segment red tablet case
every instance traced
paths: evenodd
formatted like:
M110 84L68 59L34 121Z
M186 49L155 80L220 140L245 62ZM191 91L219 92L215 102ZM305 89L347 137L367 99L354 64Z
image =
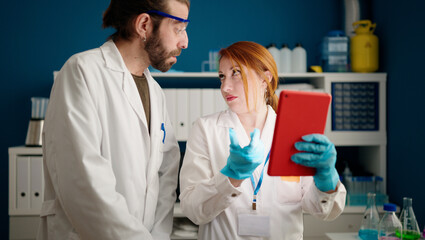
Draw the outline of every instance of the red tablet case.
M294 142L302 141L301 137L308 134L317 133L324 133L329 105L331 101L331 95L326 93L316 92L308 92L288 90L283 90L280 94L277 117L275 125L268 170L268 175L273 176L313 176L315 173L315 168L307 167L297 164L290 159L293 154L299 152L294 146Z

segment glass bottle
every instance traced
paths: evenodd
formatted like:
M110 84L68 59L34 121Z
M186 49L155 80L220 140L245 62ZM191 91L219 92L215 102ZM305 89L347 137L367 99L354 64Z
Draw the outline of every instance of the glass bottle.
M366 209L364 213L360 229L358 234L361 240L377 240L378 238L379 215L377 210L375 196L376 198L376 194L374 193L369 192L368 194L367 205Z
M411 240L419 239L421 236L420 231L412 206L412 198L404 197L403 200L403 208L400 214L400 220L403 229L402 234L403 239L413 239Z
M402 231L402 226L399 220L395 214L396 208L396 204L386 203L384 206L385 213L379 224L378 231L379 240L399 240L401 239L400 235Z

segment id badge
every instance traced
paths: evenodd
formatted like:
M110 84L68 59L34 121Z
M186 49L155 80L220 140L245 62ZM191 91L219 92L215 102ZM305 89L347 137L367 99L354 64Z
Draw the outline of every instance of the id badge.
M238 209L238 235L243 236L270 237L270 218L269 214L265 211L261 211L248 209Z

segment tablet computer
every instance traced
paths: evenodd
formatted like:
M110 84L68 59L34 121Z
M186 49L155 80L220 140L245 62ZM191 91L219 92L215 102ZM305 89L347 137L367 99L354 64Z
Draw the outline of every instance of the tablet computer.
M323 92L309 92L290 90L283 90L280 94L277 114L268 168L268 175L273 176L313 176L315 173L315 168L307 167L296 163L291 160L291 156L299 151L295 149L294 142L302 141L301 137L308 134L317 133L323 134L325 129L327 116L331 99L331 95Z

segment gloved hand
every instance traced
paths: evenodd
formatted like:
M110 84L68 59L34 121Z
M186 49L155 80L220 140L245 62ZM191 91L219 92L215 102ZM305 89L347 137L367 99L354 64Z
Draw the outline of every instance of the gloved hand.
M291 158L294 162L305 166L312 167L316 168L316 174L314 175L314 179L316 186L320 191L325 192L332 190L335 190L337 184L339 180L339 176L335 167L337 153L334 145L325 135L319 134L312 134L301 137L305 142L299 142L295 143L295 148L300 151L303 151L300 153L292 154Z
M263 162L264 158L264 152L265 148L260 138L260 131L257 128L250 134L251 138L251 143L243 148L240 147L236 134L233 129L229 129L229 135L231 143L230 146L230 154L227 160L227 164L221 171L221 173L229 177L239 180L245 179L250 177L255 169Z

